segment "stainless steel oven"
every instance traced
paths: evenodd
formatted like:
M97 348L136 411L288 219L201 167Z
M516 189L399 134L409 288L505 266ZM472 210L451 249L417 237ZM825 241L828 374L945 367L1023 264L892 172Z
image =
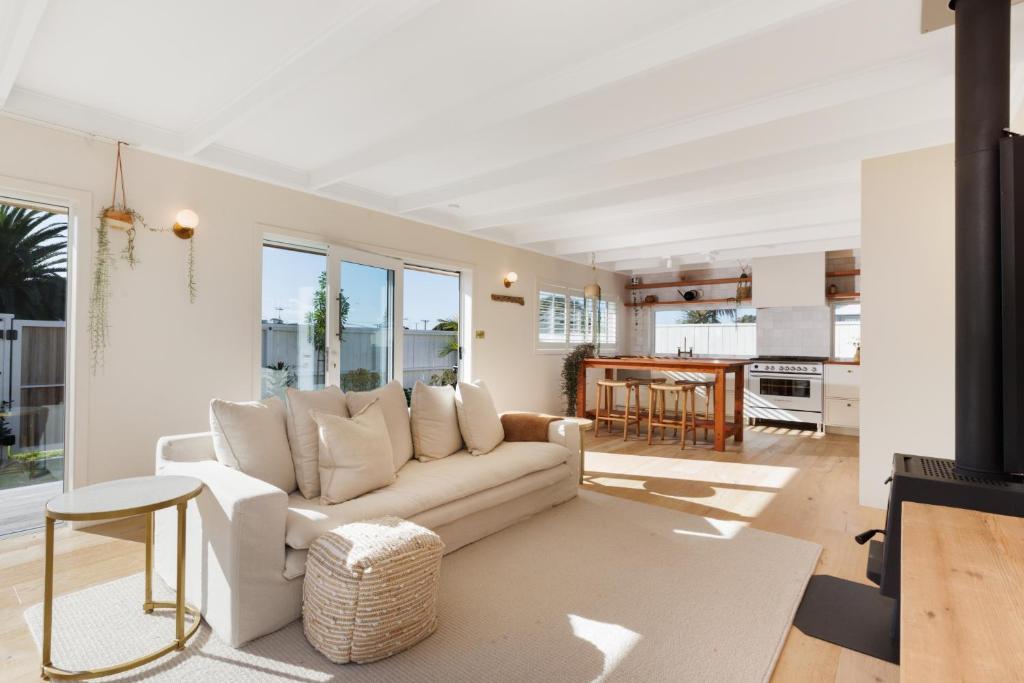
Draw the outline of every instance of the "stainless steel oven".
M812 423L821 431L823 420L823 364L820 359L775 357L771 358L755 358L748 370L748 388L746 414L753 418Z

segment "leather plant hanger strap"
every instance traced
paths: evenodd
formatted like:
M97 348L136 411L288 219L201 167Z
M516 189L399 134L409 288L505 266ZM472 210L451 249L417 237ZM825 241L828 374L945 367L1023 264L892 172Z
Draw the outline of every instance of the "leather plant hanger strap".
M118 206L116 202L116 196L118 184L118 180L120 180L122 199L121 207L127 207L127 205L121 147L126 143L118 141L117 148L111 206L114 207Z

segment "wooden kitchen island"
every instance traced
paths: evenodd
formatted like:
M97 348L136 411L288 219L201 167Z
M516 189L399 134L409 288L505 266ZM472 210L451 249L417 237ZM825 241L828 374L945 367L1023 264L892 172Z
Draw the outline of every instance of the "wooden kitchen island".
M632 370L713 374L715 382L713 420L696 419L699 427L708 426L714 429L714 451L724 451L727 437L732 436L737 443L743 442L744 417L743 407L744 387L744 368L751 361L736 359L637 357L595 357L582 360L584 371L580 372L577 387L577 417L586 417L586 369L604 368L606 378L612 378L615 370ZM726 380L728 373L734 373L734 414L732 422L726 422Z

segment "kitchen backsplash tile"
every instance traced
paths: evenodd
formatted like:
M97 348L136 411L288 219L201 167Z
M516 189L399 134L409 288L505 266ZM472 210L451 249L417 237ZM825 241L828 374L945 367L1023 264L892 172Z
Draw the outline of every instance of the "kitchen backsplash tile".
M831 353L831 309L827 306L813 307L774 307L757 309L757 355L795 355L828 357Z

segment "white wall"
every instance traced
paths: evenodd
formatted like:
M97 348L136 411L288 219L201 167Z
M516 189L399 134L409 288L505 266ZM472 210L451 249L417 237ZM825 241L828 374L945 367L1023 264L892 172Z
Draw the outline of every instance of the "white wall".
M821 306L825 305L825 256L823 252L759 258L753 259L751 264L754 280L752 303L755 308Z
M757 312L756 345L758 355L779 355L825 357L831 357L832 314L830 306L800 306L798 307L781 307L759 308Z
M860 450L860 502L866 506L885 507L889 490L882 483L890 472L894 452L948 458L953 456L954 420L954 180L953 149L950 145L865 161L862 167L862 368Z
M199 297L190 305L184 286L187 243L167 234L139 232L137 250L141 263L132 271L122 262L114 272L110 318L112 339L104 369L80 382L75 408L85 419L85 452L71 454L88 468L73 472L76 485L152 473L154 444L159 435L207 430L207 406L212 397L240 400L253 398L259 355L257 245L262 226L275 226L358 247L467 266L473 269L472 328L486 330L486 339L472 341L473 371L494 389L498 408L560 411L560 355L537 354L534 342L535 288L537 279L581 286L591 279L591 268L164 157L129 149L126 153L128 203L154 227L169 227L178 209L193 208L202 219L196 238ZM57 186L92 200L93 212L109 204L114 156L113 144L0 116L0 193L35 183ZM73 279L80 293L89 287L94 220L87 220L80 236L83 264ZM621 297L626 278L603 271L599 277L608 296ZM490 301L492 291L525 296L526 307ZM501 277L510 269L519 273L519 281L510 291L502 288ZM88 362L87 337L78 330L75 353ZM113 235L115 253L122 247L124 236Z

